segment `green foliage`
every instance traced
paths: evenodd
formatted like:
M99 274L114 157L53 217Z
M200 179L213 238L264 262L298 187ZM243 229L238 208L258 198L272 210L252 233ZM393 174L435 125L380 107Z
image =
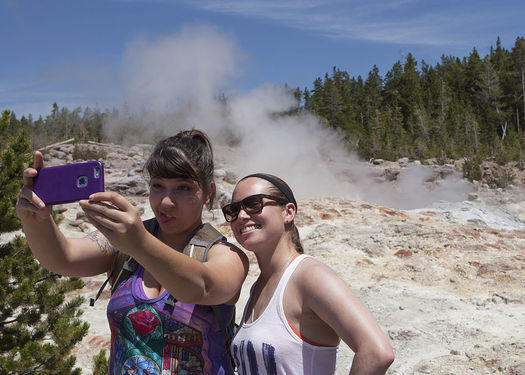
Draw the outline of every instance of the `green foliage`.
M93 375L106 375L108 374L109 362L106 357L106 352L105 350L101 350L98 355L96 355L93 359Z
M61 108L54 102L52 109L51 114L44 119L40 118L33 122L32 118L22 118L21 122L30 134L33 149L38 149L49 144L68 139L73 138L78 142L85 142L89 140L99 142L103 141L105 137L103 133L103 124L109 115L108 113L102 113L97 109L94 110L86 107L83 111L79 106L72 111L66 108Z
M19 221L16 216L14 209L18 193L22 185L22 173L28 164L30 158L29 145L29 140L25 130L20 131L16 134L14 129L10 128L10 115L9 111L4 111L0 120L0 167L2 171L0 174L0 190L2 193L0 197L0 232L5 232L14 230L19 227Z
M82 280L71 278L61 278L41 268L29 249L25 238L17 236L13 241L0 245L0 333L0 374L12 374L61 375L80 374L81 370L75 367L75 357L70 354L72 349L87 334L88 324L80 321L81 310L79 308L83 300L80 296L67 300L65 294L83 287ZM29 160L29 142L23 122L19 122L5 110L0 123L0 152L2 167L0 182L2 193L0 215L1 233L21 228L13 207L22 183L22 173Z
M81 313L78 309L83 301L83 297L76 297L69 301L65 301L65 293L83 287L83 282L78 279L62 279L41 268L33 256L24 238L18 236L12 242L0 246L0 298L3 302L0 306L0 373L11 374L80 374L80 369L73 369L75 358L69 354L76 343L82 340L88 329L88 324L80 321L79 317Z
M463 176L471 181L481 181L482 177L481 164L482 160L480 155L469 158L465 158L462 168L463 172Z
M521 166L525 136L525 38L519 37L512 51L504 50L498 37L496 49L491 49L490 54L482 58L475 47L468 57L462 59L450 56L442 56L440 63L433 67L422 61L420 70L414 56L410 54L402 61L396 62L383 78L375 65L364 82L361 77L351 78L349 74L334 67L331 75L315 79L312 91L303 91L304 107L326 121L326 127L342 130L353 139L360 139L357 149L365 158L395 159L404 156L421 159L429 158L454 159L480 154L482 158L495 157L502 161L519 161ZM477 175L476 170L467 163L467 175Z

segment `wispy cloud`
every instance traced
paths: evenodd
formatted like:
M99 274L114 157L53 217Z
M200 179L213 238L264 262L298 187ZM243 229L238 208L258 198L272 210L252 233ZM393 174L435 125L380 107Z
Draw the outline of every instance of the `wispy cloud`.
M394 1L374 0L364 2L355 0L265 1L254 1L232 0L219 2L212 0L185 0L187 6L211 12L270 20L292 28L313 32L326 37L391 43L421 45L472 45L475 37L480 38L480 31L490 25L495 30L506 30L505 25L514 12L525 11L525 6L514 0L506 2L504 7L490 1L462 2L445 0L441 1L403 0ZM491 42L497 35L491 35Z

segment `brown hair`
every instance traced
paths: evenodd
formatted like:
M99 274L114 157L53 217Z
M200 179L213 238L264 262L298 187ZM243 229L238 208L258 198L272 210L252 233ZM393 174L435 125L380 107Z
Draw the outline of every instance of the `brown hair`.
M267 181L272 185L269 185L268 193L284 199L286 201L294 204L297 213L297 204L295 198L291 189L287 183L281 179L275 176L270 174L260 173L256 173L244 177L241 181L247 178L252 177L260 178ZM292 222L286 225L286 231L290 233L290 239L295 248L298 253L303 254L304 250L301 242L299 233L297 228L293 220Z
M193 129L189 130L181 131L175 135L164 139L158 142L145 164L144 169L148 174L150 179L154 177L163 178L179 178L190 179L196 181L206 194L210 194L210 200L208 204L208 208L212 208L216 193L215 187L211 192L211 184L213 180L214 173L213 152L211 144L208 138L204 132Z

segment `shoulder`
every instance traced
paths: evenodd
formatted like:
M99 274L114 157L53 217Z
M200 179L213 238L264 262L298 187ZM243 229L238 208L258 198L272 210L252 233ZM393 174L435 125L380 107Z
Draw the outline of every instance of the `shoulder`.
M310 299L314 301L324 300L330 296L336 295L342 291L347 292L349 287L333 269L324 263L317 259L312 257L306 257L298 265L293 277L296 288L303 296L306 300Z
M217 242L213 245L211 247L208 254L208 260L218 257L231 257L240 259L243 263L248 264L248 258L246 254L239 248L231 243L226 241L227 240L223 240Z
M315 280L309 282L312 278L316 279L320 279L328 277L337 277L335 271L330 267L324 263L317 259L311 256L307 256L301 261L297 267L296 271L294 273L294 277L301 279L303 281L310 283L315 283Z

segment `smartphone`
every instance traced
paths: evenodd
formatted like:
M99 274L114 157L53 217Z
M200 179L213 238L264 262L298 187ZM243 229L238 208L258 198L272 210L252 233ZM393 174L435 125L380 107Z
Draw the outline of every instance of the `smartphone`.
M68 203L88 198L92 193L104 191L104 173L103 164L98 161L87 161L89 162L76 163L64 165L42 168L38 170L38 174L34 179L33 190L46 205L61 204Z

